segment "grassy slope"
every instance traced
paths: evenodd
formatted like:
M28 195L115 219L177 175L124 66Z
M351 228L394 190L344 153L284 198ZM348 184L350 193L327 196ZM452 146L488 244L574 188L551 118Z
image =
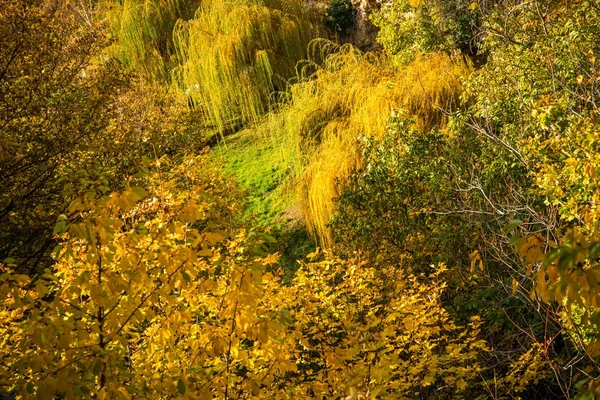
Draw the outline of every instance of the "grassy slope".
M291 275L297 268L297 260L303 259L306 254L314 251L314 243L308 234L297 203L296 186L293 177L293 163L282 137L265 138L256 130L248 129L228 137L212 150L212 155L223 163L225 171L235 177L242 188L247 191L248 202L245 215L250 227L261 231L268 230L278 240L271 249L282 254L281 265L287 275Z

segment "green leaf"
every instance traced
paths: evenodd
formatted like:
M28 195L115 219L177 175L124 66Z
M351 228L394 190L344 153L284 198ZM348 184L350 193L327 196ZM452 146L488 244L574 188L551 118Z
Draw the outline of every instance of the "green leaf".
M35 332L35 336L37 344L42 347L45 345L45 337L41 330L39 329L38 328Z
M276 243L277 241L275 237L265 234L263 234L261 235L258 236L267 242L270 243Z
M590 248L588 254L588 259L593 262L594 261L596 261L600 255L600 242L595 242Z
M9 266L14 265L16 264L16 260L13 258L9 258L11 257L4 259L4 264L9 265Z
M89 395L91 393L89 388L86 386L80 386L79 389L79 391L85 395Z
M103 367L103 363L101 358L97 358L94 362L93 366L92 367L92 373L95 375L99 375L102 371Z
M185 395L186 391L186 385L184 381L180 378L177 383L177 387L179 394L184 395Z
M578 254L571 249L564 248L560 257L558 261L558 268L561 274L561 275L565 273L568 268L575 262Z
M593 312L590 318L590 322L596 326L596 327L600 327L600 312L596 311L594 312Z
M503 227L503 231L506 233L510 232L511 231L515 228L523 223L523 221L518 219L513 219L515 220L510 221L507 225Z
M269 254L260 246L255 246L251 248L251 251L255 254L262 257L266 256Z
M141 198L148 196L148 192L143 188L138 186L134 186L132 189L135 194Z
M53 230L53 234L61 234L67 231L67 224L65 220L61 219L55 225Z
M140 234L148 234L149 231L144 222L142 222L138 224L135 229L136 229L136 232Z
M516 244L522 237L521 233L519 232L511 237L509 241L509 245L512 246Z
M547 255L543 263L544 268L545 267L551 265L561 254L561 250L559 249L554 249Z

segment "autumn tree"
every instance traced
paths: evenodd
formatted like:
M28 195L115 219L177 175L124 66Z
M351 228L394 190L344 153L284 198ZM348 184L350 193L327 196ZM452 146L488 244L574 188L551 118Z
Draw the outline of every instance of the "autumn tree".
M54 245L52 230L58 216L66 212L68 204L94 182L102 182L100 193L121 187L127 176L135 173L143 156L154 157L174 150L178 146L189 148L193 141L200 142L202 137L191 138L190 133L196 126L186 109L178 106L182 100L163 90L153 88L126 74L118 64L101 55L107 44L104 27L98 22L100 11L92 8L80 8L80 3L33 1L29 2L9 2L2 8L2 32L0 88L3 104L0 131L0 217L3 227L0 237L0 259L10 259L22 272L33 273L41 271L52 262L48 256Z
M220 131L251 122L257 122L259 118L276 105L275 92L286 92L288 79L294 77L296 63L306 57L306 47L312 35L308 10L303 1L259 0L229 1L206 0L198 9L194 19L187 21L179 21L175 28L175 43L180 62L179 73L181 86L196 105L202 110L207 123Z
M332 257L304 264L291 286L283 283L274 266L277 255L262 256L262 244L271 238L237 229L230 221L240 203L226 178L206 164L207 157L190 158L174 163L164 158L154 164L158 171L136 181L140 184L98 199L87 193L72 203L68 211L80 217L72 222L60 219L55 230L62 243L56 251L56 264L36 280L15 271L13 265L3 264L0 284L2 329L0 383L10 393L41 398L116 398L188 396L194 398L238 398L248 393L265 398L304 396L327 398L357 392L403 397L443 390L449 394L463 392L469 383L479 380L477 359L487 346L477 338L480 323L476 318L464 332L441 307L443 264L432 271L432 286L397 269L377 270L358 258L345 262Z

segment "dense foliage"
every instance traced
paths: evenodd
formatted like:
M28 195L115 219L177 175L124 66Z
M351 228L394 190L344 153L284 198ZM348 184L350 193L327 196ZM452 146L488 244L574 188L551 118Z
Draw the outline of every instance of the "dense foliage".
M296 63L305 57L306 47L311 37L307 13L300 0L247 0L242 2L227 0L204 0L193 20L178 24L174 33L176 39L180 64L181 83L194 103L204 111L206 120L221 130L232 125L256 121L261 116L273 105L274 92L285 90L287 80L293 76Z
M315 37L322 22L346 41L359 22L356 2L283 0L105 0L99 2L40 0L0 2L0 398L15 399L231 399L236 398L399 399L592 399L600 397L600 246L597 172L600 168L598 129L600 3L596 1L481 1L401 0L384 2L371 13L383 51L363 53L351 45Z
M325 23L327 27L337 33L342 37L346 35L348 32L355 24L356 10L350 0L332 0L326 8L326 16Z
M164 82L171 82L177 64L175 44L173 38L173 30L179 19L191 19L200 2L199 0L169 0L165 1L131 0L124 0L107 3L108 11L107 15L112 35L115 40L111 50L125 68L134 71L148 79Z

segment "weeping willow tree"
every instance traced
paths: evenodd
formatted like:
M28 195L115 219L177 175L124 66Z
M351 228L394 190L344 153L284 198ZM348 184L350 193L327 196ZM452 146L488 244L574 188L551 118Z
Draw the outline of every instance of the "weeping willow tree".
M349 45L340 46L319 39L309 45L309 61L298 64L299 83L291 87L288 103L277 116L282 121L278 131L295 140L295 157L300 168L297 176L300 200L309 229L326 247L332 240L328 224L335 211L335 199L347 178L360 162L358 143L360 137L383 137L392 109L404 109L414 121L417 127L422 130L445 123L445 111L455 107L461 92L461 78L469 73L469 68L463 61L445 54L432 54L420 56L410 65L402 69L394 68L387 54L377 53L363 53Z
M165 83L170 82L172 70L176 67L177 60L173 39L173 30L178 20L192 18L201 0L107 0L107 14L113 38L115 39L114 54L126 67L147 77L156 82Z
M276 99L275 93L286 89L288 79L295 75L295 64L306 56L306 49L311 37L310 19L304 0L204 0L192 20L179 22L175 29L175 41L181 66L180 71L181 84L190 98L205 114L206 120L220 130L232 125L254 121L266 112Z

